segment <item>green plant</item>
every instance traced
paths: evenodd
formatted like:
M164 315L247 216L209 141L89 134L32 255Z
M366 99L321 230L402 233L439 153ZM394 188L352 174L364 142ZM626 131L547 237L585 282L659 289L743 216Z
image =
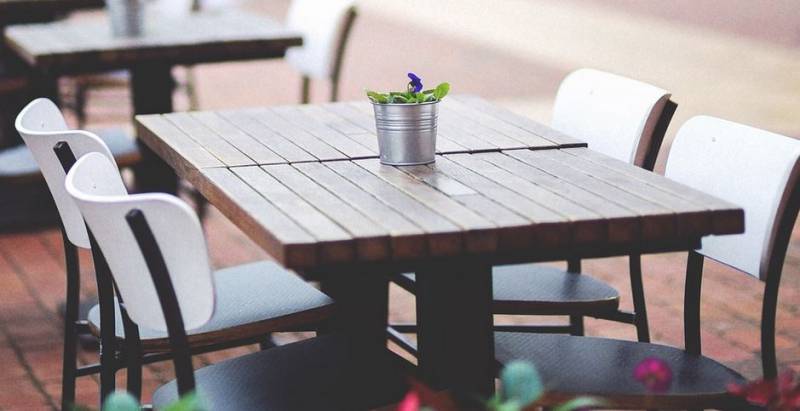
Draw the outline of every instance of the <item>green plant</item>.
M489 411L519 411L536 409L546 390L542 383L539 373L531 363L523 361L513 361L505 366L500 375L501 388L493 397L484 403L485 409ZM456 411L460 409L453 398L436 392L418 382L412 382L412 388L398 407L398 411ZM589 397L578 397L553 408L554 411L572 411L599 407L603 405L602 401Z
M441 83L433 89L423 90L422 80L415 73L407 73L410 80L407 86L407 90L403 92L396 91L385 93L380 93L369 90L365 91L368 97L372 102L379 104L416 104L440 101L449 93L450 87L449 83Z
M137 400L131 395L124 391L116 391L108 396L104 402L102 407L102 411L141 411L141 406ZM177 401L167 406L163 411L205 411L205 407L203 407L199 398L195 393L191 393L182 397ZM72 411L92 411L92 409L87 407L75 406Z

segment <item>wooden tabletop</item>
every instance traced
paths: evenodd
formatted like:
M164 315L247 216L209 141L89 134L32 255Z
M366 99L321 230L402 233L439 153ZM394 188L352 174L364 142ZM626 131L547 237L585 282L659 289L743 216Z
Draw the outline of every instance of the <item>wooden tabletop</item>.
M5 37L6 43L31 65L55 73L63 73L128 68L146 63L172 65L282 57L288 47L302 45L301 34L287 29L270 18L242 11L202 12L173 17L149 13L145 18L144 34L138 37L120 38L112 36L108 19L100 18L87 21L62 21L50 23L11 26L6 29Z
M0 25L11 24L24 21L35 21L43 17L48 18L57 14L85 8L99 8L105 5L104 0L0 0Z
M368 102L242 109L213 112L175 113L137 117L138 136L173 167L184 172L209 168L378 158L378 149L372 108ZM454 96L446 99L441 105L437 144L439 154L469 153L527 148L535 149L581 147L585 144L538 123L472 96Z
M742 209L653 174L583 148L548 150L511 150L503 152L441 155L431 166L399 167L383 166L377 159L204 169L192 180L217 207L284 265L298 269L331 264L374 261L398 261L438 257L568 250L579 247L599 250L610 245L629 247L686 241L711 234L740 233L743 229Z

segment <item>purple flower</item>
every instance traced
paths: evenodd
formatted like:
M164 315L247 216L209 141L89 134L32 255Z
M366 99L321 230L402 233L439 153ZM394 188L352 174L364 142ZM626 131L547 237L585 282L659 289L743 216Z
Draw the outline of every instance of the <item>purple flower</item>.
M408 91L412 92L417 93L421 91L423 87L422 80L415 74L409 71L408 76L411 81L408 84Z
M649 391L659 393L667 391L670 387L672 382L672 371L667 363L663 359L652 357L645 359L638 364L635 369L633 375L635 379L643 384Z

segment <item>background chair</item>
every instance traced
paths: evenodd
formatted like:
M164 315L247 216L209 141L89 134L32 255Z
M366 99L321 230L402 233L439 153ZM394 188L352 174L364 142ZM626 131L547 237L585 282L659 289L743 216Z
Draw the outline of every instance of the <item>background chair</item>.
M156 409L196 389L208 409L241 410L264 409L364 409L398 400L406 388L405 377L400 373L401 363L384 349L376 351L359 349L359 345L335 335L327 335L221 362L194 372L190 357L190 349L193 332L207 328L225 305L218 289L221 280L210 271L206 247L200 223L192 209L176 197L164 194L127 195L110 161L102 155L94 153L84 156L73 166L66 179L66 189L75 200L99 246L94 248L105 262L117 286L126 311L140 327L169 335L168 343L171 348L177 379L155 391L153 404ZM296 295L276 281L264 281L271 283L257 293L241 296L236 302L241 305L264 301L271 305L284 307ZM303 324L311 312L296 310L278 318L283 326Z
M670 93L655 86L609 73L590 69L580 69L568 75L563 81L557 93L552 124L555 129L587 142L589 148L648 170L652 170L666 130L677 107L670 99ZM532 332L555 332L583 335L583 317L588 316L635 324L639 341L649 341L649 331L639 255L632 255L629 259L631 286L634 305L633 313L618 310L620 297L618 291L609 285L586 275L580 275L581 263L579 259L570 260L566 271L545 265L531 264L501 266L493 268L494 304L494 314L531 315L559 315L570 316L570 324L566 326L515 325L511 326L497 325L496 330ZM414 350L398 333L402 331L413 331L414 327L397 326L389 329L391 339L407 349ZM414 293L414 274L405 274L395 278L395 283Z
M287 18L287 27L303 32L303 45L289 49L286 54L286 61L302 74L301 102L306 105L310 100L310 87L311 79L320 80L329 80L331 85L331 101L338 101L340 74L345 51L351 30L357 14L354 0L327 0L322 2L313 0L292 0Z
M68 81L69 87L69 92L64 101L65 108L70 109L74 112L78 128L83 128L88 118L87 109L91 92L106 89L114 89L129 88L130 76L128 72L123 70L83 75L70 77ZM203 11L205 3L213 3L216 8L221 6L215 3L231 3L233 0L215 0L210 2L198 0L152 0L145 3L147 8L159 13L177 16L191 12ZM189 110L199 110L199 101L196 91L196 77L192 66L185 66L180 74L181 80L177 82L177 90L185 93L188 103Z
M800 142L790 138L712 117L699 116L690 120L680 129L672 146L666 169L666 176L686 185L744 207L746 232L738 235L705 237L699 250L690 252L687 264L684 317L685 350L662 345L598 338L510 333L497 333L495 338L498 361L505 362L515 359L527 359L536 364L548 389L548 403L587 393L605 400L609 408L730 409L746 409L742 401L727 394L727 384L744 380L738 373L711 359L701 355L700 319L701 281L705 256L765 282L761 323L761 352L764 377L771 380L778 374L775 347L775 322L779 285L786 252L800 203ZM661 393L648 392L632 375L636 364L649 356L665 360L672 369L672 387Z
M75 398L75 379L80 376L101 372L101 392L104 397L114 389L114 375L119 368L128 367L128 390L137 395L141 388L141 364L168 359L168 340L165 333L148 329L139 329L130 322L123 305L115 297L115 291L98 249L93 244L80 211L64 189L65 168L74 163L74 157L92 153L104 157L112 170L96 179L112 183L118 195L127 195L110 150L97 135L84 131L67 129L61 113L53 103L45 99L38 99L28 105L19 115L16 126L46 179L61 216L67 271L67 288L62 385L62 407L67 410ZM193 353L213 351L243 345L265 342L272 331L314 330L326 319L332 309L330 299L291 273L270 262L257 262L220 270L212 274L216 284L217 310L205 327L191 331L189 341ZM78 247L93 250L99 303L91 308L87 321L78 321L79 285ZM76 367L76 338L80 330L91 332L101 340L100 365ZM282 299L263 298L278 292ZM126 335L136 335L132 340L126 339Z

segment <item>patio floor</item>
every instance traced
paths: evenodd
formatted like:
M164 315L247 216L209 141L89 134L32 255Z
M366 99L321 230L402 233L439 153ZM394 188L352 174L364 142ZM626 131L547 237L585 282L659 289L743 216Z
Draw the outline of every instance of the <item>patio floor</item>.
M401 2L406 14L396 9L400 2L365 0L346 59L342 87L344 99L362 98L363 88L402 87L406 71L413 70L432 82L451 81L455 92L478 94L546 122L558 83L565 74L579 66L594 66L649 81L671 90L681 105L668 135L693 114L708 113L800 137L795 109L800 105L800 82L796 75L800 58L800 34L795 24L800 12L789 7L791 0L760 4L756 14L747 0L736 0L737 8L722 0L684 1L669 9L659 2L581 0L508 2L454 0ZM65 291L60 235L55 229L0 236L0 411L56 408L60 401L61 327L56 311ZM763 284L711 261L706 264L702 309L704 353L753 378L760 374L758 331ZM212 108L294 103L299 95L299 78L283 61L210 65L197 68L201 107ZM682 294L685 254L669 254L644 257L645 283L653 341L682 346ZM800 229L796 228L790 245L780 298L777 346L781 367L800 368ZM206 222L207 239L216 268L269 257L214 209ZM128 120L126 93L117 89L92 93L89 121L99 126ZM623 295L622 307L631 308L625 258L586 261L584 270L619 287ZM587 334L635 339L634 327L598 320L587 320ZM392 320L413 321L413 299L396 287L392 291ZM173 377L169 363L148 366L144 374L145 400L156 386ZM98 395L97 378L84 376L78 383L78 403L95 405ZM196 357L198 366L257 349L249 347ZM279 17L285 12L287 1L258 2L252 7ZM92 294L91 267L88 254L81 254L84 294ZM90 363L97 358L93 351L84 351L80 359ZM327 87L313 93L316 101L324 101ZM438 24L429 24L426 16L444 16ZM527 319L504 317L497 321L519 323ZM279 335L280 342L295 339L299 335ZM691 7L715 13L691 13ZM124 372L120 372L120 386L124 386ZM759 30L769 20L769 30Z

